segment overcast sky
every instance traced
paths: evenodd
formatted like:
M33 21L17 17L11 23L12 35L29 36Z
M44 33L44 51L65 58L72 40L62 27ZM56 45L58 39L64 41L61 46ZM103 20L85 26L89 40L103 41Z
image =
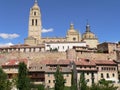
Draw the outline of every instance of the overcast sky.
M95 33L98 38L100 42L116 42L120 40L120 0L38 0L39 5L41 10L42 18L42 25L44 32L42 35L44 37L65 37L66 33L69 28L71 21L74 25L75 29L79 31L82 35L85 31L85 29L87 21L87 19L91 27L91 31ZM34 2L34 0L0 0L0 44L4 45L5 44L13 44L24 43L24 39L28 36L28 27L29 11L32 6L33 6Z

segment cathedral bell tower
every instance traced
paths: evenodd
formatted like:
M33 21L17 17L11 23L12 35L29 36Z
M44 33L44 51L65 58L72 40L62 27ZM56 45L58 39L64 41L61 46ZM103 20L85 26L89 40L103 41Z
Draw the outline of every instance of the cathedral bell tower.
M30 10L29 19L28 32L28 38L25 39L25 44L32 45L38 45L40 43L41 39L41 33L42 29L41 16L40 9L38 5L38 1L36 0L35 1L33 6Z

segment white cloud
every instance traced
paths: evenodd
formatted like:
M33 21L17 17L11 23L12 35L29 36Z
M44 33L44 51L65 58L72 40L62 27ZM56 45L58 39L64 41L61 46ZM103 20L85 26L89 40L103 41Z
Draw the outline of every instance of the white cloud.
M42 30L42 34L43 33L53 32L53 28L45 29L44 27Z
M13 39L19 37L19 35L14 33L13 34L1 33L0 32L0 37L4 39Z
M10 42L8 43L0 43L0 47L4 47L14 45L14 44Z

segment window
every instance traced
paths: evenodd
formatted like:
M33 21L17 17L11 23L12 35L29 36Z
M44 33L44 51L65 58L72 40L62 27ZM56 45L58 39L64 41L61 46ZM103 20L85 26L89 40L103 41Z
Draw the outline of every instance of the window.
M109 78L109 74L107 72L106 77Z
M115 74L113 72L112 76L115 77Z
M55 83L55 80L53 80L53 83Z
M101 73L101 78L105 78L103 76L103 73Z
M68 48L69 50L69 45Z
M32 19L32 25L34 25L34 19Z
M64 50L64 45L63 48Z
M97 67L97 70L99 70L99 67Z
M73 41L76 41L76 38L74 36Z
M35 17L36 16L36 12L34 12Z
M87 75L89 75L89 72L87 72Z
M52 81L48 80L48 84L49 83Z
M35 20L36 24L35 24L37 27L37 19Z
M102 69L103 71L103 66Z

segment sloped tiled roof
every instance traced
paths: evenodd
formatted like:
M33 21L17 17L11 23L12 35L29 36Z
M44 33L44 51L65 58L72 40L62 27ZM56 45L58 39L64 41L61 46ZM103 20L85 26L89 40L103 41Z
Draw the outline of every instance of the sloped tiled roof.
M59 59L61 60L43 60L40 62L41 64L52 65L69 65L70 64L70 60L65 60Z
M18 59L20 60L16 59L12 59L10 60L9 60L1 65L4 67L5 66L18 66L20 62L24 62L26 65L28 60L26 59Z
M94 61L87 59L81 59L74 61L76 65L87 66L95 66L96 65Z
M92 60L98 65L117 65L114 61L106 60Z

